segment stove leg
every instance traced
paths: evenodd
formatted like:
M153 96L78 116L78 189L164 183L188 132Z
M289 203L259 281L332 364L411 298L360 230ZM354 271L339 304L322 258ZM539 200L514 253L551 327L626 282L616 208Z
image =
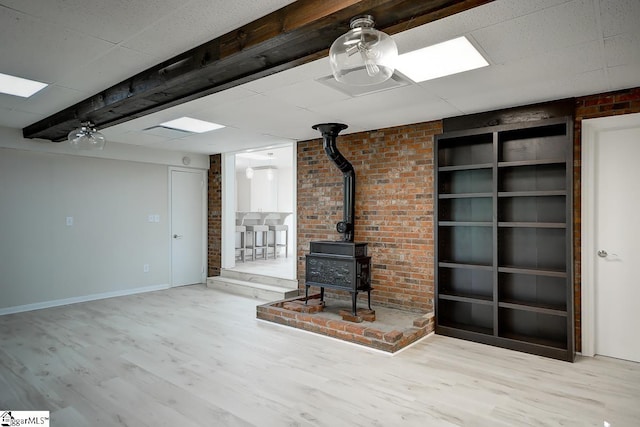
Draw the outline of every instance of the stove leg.
M357 316L357 292L352 292L352 314L353 316Z
M368 290L368 309L371 310L372 310L371 307L371 290Z
M324 302L324 287L321 287L320 296L321 294L320 300L321 298L321 302Z
M307 305L308 299L308 295L309 285L305 285L305 305Z

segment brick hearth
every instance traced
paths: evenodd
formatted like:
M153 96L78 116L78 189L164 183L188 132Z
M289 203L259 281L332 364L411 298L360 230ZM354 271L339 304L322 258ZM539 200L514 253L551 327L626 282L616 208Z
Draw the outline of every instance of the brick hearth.
M300 305L304 303L304 297L296 297L257 306L257 318L263 320L288 326L362 345L387 352L394 353L434 331L434 317L432 312L424 315L403 312L404 317L413 316L411 321L407 321L407 325L403 327L388 321L394 310L378 309L376 321L372 322L364 320L360 323L355 323L339 319L339 315L322 309L318 295L311 296L307 309L300 309Z

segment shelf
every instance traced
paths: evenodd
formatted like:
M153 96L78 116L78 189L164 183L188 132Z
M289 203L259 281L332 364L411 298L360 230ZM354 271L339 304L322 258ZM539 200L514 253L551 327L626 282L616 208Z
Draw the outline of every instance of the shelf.
M551 196L567 196L567 190L549 190L547 191L504 191L498 192L498 197L528 197Z
M512 222L533 223L559 223L566 224L567 212L566 199L565 194L561 196L514 197L499 199L498 214L498 221L506 223Z
M439 200L437 213L440 221L463 222L493 222L493 198L467 198L457 199Z
M493 222L475 221L439 221L438 224L440 226L453 227L457 226L466 227L489 227L493 226Z
M491 198L493 195L493 193L485 192L487 193L468 193L444 194L440 194L437 196L441 199L446 199L469 198Z
M544 347L565 350L567 349L567 343L564 341L547 339L514 333L501 333L499 337L511 340L519 343L526 342L526 343Z
M455 322L440 322L440 326L454 329L477 333L485 335L493 335L493 329L470 324Z
M565 271L544 269L530 268L522 268L510 266L502 266L497 269L501 273L510 273L523 274L544 276L553 277L559 277L563 278L567 277L567 273Z
M503 167L499 169L498 176L498 192L543 191L566 191L567 185L567 172L565 163L547 163L545 164L521 165L517 167Z
M536 305L525 304L513 301L502 301L497 305L501 308L505 308L517 310L521 310L551 315L566 317L568 313L563 309L558 307L550 306L546 306L538 304Z
M477 295L450 294L443 293L439 293L438 296L439 299L477 304L489 305L493 305L493 300L489 297L485 297Z
M486 169L493 169L493 163L482 163L480 164L459 165L451 166L442 166L438 168L439 173L440 172L461 171L465 170Z
M530 160L508 161L504 161L498 162L498 168L514 167L525 166L548 165L559 164L565 165L565 159L542 159L540 160Z
M468 264L456 263L443 261L438 263L438 266L441 267L451 268L466 269L489 270L493 270L493 266L489 265Z
M512 228L551 228L562 229L567 227L566 223L560 223L538 222L499 222L498 225L499 227Z
M567 258L566 245L571 241L567 239L566 229L552 228L528 228L507 227L498 229L498 266L504 266L538 270L566 271L567 262L571 262Z
M485 168L481 169L475 168L469 169L456 166L454 170L444 171L439 172L438 177L438 183L437 187L439 193L448 194L486 193L492 192L492 185L494 178L492 168Z

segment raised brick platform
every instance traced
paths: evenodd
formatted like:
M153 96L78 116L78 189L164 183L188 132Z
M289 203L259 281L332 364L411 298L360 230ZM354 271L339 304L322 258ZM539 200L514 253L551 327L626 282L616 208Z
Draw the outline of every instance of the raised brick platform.
M434 318L433 313L423 314L400 312L396 310L379 308L373 317L377 320L372 322L363 317L361 323L355 323L341 319L339 314L323 309L327 307L319 300L319 294L309 297L308 305L304 305L304 297L297 297L269 303L257 306L257 318L263 320L272 322L332 337L384 351L394 353L434 331ZM369 310L364 310L362 314L368 314L368 318L372 319ZM404 321L405 326L399 325Z

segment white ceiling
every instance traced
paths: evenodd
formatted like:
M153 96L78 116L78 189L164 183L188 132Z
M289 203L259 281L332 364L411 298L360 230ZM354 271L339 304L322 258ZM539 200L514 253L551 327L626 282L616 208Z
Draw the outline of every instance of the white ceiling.
M102 130L110 141L155 148L209 154L280 145L285 142L320 137L310 126L323 122L342 122L350 125L346 133L370 130L532 103L640 86L640 0L497 0L486 5L393 36L401 53L463 35L474 43L490 63L489 67L355 98L315 81L330 74L327 58L182 105ZM48 88L28 99L0 94L0 126L21 128L88 97L158 63L289 4L291 0L0 0L0 72L51 83ZM187 137L180 133L145 129L184 115L227 125L224 129Z

